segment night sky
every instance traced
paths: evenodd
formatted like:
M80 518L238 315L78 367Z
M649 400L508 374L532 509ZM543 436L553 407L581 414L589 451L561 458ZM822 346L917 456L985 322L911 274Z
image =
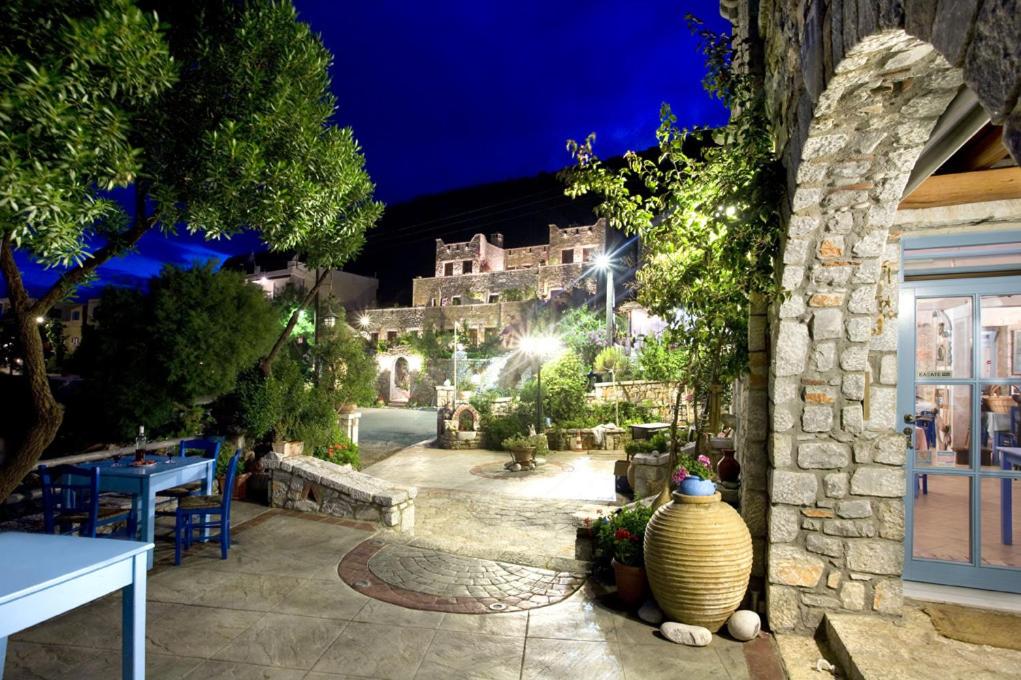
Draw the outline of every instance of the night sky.
M599 0L487 2L456 0L423 4L396 0L294 0L301 18L319 32L335 58L332 74L340 124L352 126L364 150L379 198L390 204L451 189L556 170L569 162L564 140L597 133L597 151L603 158L653 145L660 103L669 102L682 125L719 125L726 121L726 110L702 91L703 61L683 21L686 11L700 17L715 31L730 28L719 16L719 0ZM141 240L138 251L100 267L98 284L140 285L167 263L181 265L262 249L250 234L226 241L151 233ZM30 265L24 273L31 291L37 293L54 280L57 272ZM96 288L82 290L80 297L95 296Z

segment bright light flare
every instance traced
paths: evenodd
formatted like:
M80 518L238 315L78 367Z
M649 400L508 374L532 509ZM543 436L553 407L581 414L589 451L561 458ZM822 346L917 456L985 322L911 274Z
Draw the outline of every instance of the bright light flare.
M561 347L560 341L557 337L549 335L528 335L521 338L519 345L519 350L533 357L541 359L552 357L560 351Z
M423 360L421 356L416 354L408 355L406 358L409 370L413 372L417 372L421 370L423 365Z
M594 262L594 266L601 270L605 270L609 269L612 265L612 260L610 256L605 253L601 253L595 257Z
M371 323L371 319L369 315L365 314L360 316L359 321L360 326L364 329L369 327Z

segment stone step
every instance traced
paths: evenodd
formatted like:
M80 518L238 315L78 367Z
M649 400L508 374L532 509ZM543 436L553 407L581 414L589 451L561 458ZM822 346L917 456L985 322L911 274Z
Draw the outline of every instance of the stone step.
M824 680L829 677L837 677L824 670L829 663L839 668L838 660L826 641L819 636L815 638L807 635L787 634L776 634L775 638L788 680ZM847 677L838 670L838 675L842 678Z

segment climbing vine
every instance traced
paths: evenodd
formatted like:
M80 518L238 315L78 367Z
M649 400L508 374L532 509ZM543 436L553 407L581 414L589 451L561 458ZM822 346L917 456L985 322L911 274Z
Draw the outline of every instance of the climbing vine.
M623 167L610 167L595 155L593 133L582 142L568 140L567 147L577 163L563 173L567 196L576 197L591 193L602 197L596 211L625 233L640 237L643 258L635 279L640 303L670 323L670 340L687 355L683 378L703 398L712 384L724 383L741 374L747 367L747 324L749 301L753 295L773 296L777 289L773 273L779 246L782 180L761 97L751 76L735 67L730 36L712 33L689 15L689 27L698 38L707 69L703 87L732 111L731 119L725 127L681 129L668 104L661 107L656 153L626 153Z

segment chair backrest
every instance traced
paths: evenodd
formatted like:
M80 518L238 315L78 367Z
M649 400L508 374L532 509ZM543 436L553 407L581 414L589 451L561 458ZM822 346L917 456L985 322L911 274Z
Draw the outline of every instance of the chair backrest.
M179 457L186 457L188 450L198 450L203 452L203 457L215 459L218 457L222 443L221 441L212 439L197 438L195 439L182 440L179 444L178 451Z
M83 467L68 465L52 470L45 465L40 465L38 470L42 483L44 518L44 526L47 533L56 533L58 515L72 513L86 515L79 532L83 536L95 537L98 520L100 467Z
M222 516L225 522L229 522L231 502L238 465L242 451L239 447L229 460L227 471L225 477L223 490L221 488L222 502Z

